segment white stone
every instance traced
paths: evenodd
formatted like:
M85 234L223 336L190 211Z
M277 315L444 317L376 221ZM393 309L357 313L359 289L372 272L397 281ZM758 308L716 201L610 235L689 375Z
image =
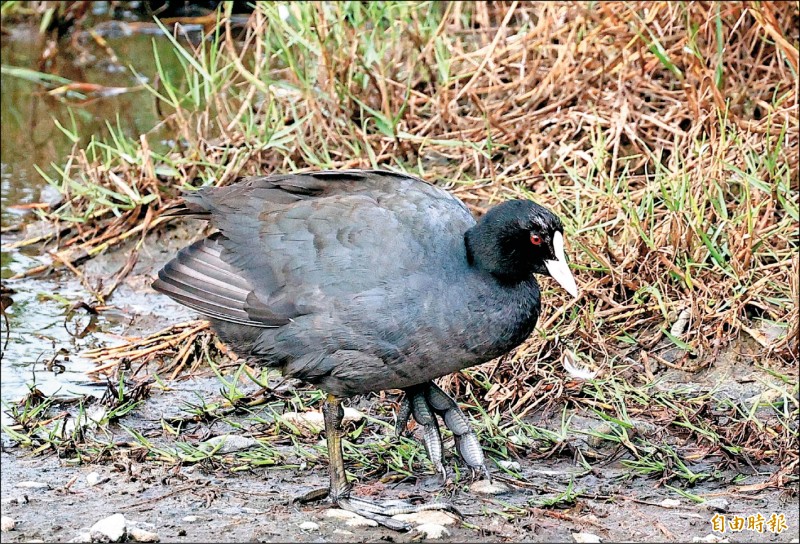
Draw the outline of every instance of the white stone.
M86 475L86 479L87 485L91 487L96 485L100 482L101 478L99 473L95 471L93 471Z
M45 483L32 481L23 481L17 483L16 486L17 487L35 489L45 489L49 488L49 485Z
M152 543L156 542L160 542L160 537L157 533L149 531L139 528L133 528L129 530L129 536L133 541L140 542Z
M478 480L471 485L470 488L475 493L486 495L496 495L506 493L510 490L508 486L501 482L490 482L487 480Z
M95 523L90 529L90 533L92 541L101 542L119 542L125 537L127 532L126 521L123 515L118 513L103 519Z
M322 413L318 411L309 411L307 412L286 412L280 416L285 422L298 428L298 430L306 434L320 434L324 428L324 417ZM363 413L347 406L344 411L343 425L352 422L359 422L365 417Z
M310 521L306 521L300 524L299 523L299 528L304 531L319 531L320 529L319 525L317 523Z
M93 422L98 424L102 422L106 418L107 410L104 406L97 405L90 408L87 412L87 416L89 420Z
M713 544L718 543L726 543L731 542L727 539L713 534L709 534L704 537L693 537L692 540L693 543L709 543Z
M350 519L359 515L346 510L336 508L332 508L325 511L325 517L339 519Z
M681 501L676 499L664 499L658 504L661 506L667 508L675 508L681 506Z
M192 515L188 515L184 517L183 516L182 521L192 523L190 522L195 522L199 520L198 516Z
M507 470L520 471L521 469L521 465L519 462L507 460L498 461L498 465L502 468Z
M345 520L346 525L350 527L378 526L377 522L359 515L353 512L341 509L328 509L325 513L325 517Z
M374 520L366 518L362 516L357 516L357 517L346 520L345 525L349 527L377 527L378 523Z
M103 422L107 414L106 408L101 406L95 406L88 409L87 412L82 414L78 418L72 417L64 421L60 434L64 437L72 436L78 429L88 428L93 429Z
M16 526L16 520L10 517L6 516L2 516L0 519L0 532L8 532L14 530Z
M416 531L424 535L425 538L433 540L442 538L447 537L451 535L450 531L444 526L433 523L426 523L416 527Z
M215 453L227 454L232 452L245 450L258 445L258 441L252 438L239 435L232 435L228 434L214 437L200 444L198 448L202 451L209 452L213 451L218 447Z
M581 532L579 533L572 533L572 537L576 543L589 544L596 544L602 542L600 538L596 535L591 533L585 533Z
M324 427L324 415L320 412L313 411L304 413L292 412L287 412L281 415L281 419L287 423L298 428L301 433L308 434L317 434L321 433Z
M433 524L445 526L454 524L456 520L455 516L443 511L435 510L430 510L413 513L403 514L399 514L391 517L397 520L409 523L416 525Z

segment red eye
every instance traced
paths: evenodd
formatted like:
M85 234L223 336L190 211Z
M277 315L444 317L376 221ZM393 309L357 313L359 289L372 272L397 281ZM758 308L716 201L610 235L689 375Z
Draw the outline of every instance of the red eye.
M531 234L530 236L530 240L533 245L539 245L542 243L542 239L539 235L535 234Z

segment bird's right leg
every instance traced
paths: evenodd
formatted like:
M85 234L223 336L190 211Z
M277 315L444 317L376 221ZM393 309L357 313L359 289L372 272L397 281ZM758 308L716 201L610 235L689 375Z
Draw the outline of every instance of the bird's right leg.
M442 442L438 424L434 414L438 414L444 421L445 425L454 435L458 452L470 469L474 478L482 473L487 479L491 479L480 444L466 417L455 402L432 381L406 389L406 395L402 402L397 416L396 431L398 435L404 430L411 415L423 428L423 440L429 457L437 471L446 479L446 473L442 461Z
M455 401L433 382L428 382L424 390L426 400L431 408L442 417L447 428L453 433L456 443L456 448L459 454L470 469L474 478L481 474L485 476L487 480L491 481L491 476L485 461L483 450L477 437L468 420Z

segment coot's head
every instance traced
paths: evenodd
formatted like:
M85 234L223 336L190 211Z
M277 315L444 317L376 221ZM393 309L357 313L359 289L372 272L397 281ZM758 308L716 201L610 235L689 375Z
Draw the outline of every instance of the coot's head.
M474 227L465 233L465 243L470 264L487 271L503 282L516 283L527 279L534 273L552 276L569 294L578 297L578 291L574 278L567 265L564 250L563 226L559 218L548 209L528 200L511 200L498 205L487 212Z

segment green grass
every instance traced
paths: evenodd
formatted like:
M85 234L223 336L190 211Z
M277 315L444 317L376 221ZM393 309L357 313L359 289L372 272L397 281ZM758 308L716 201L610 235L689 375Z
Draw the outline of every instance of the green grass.
M420 175L452 190L478 213L504 198L529 198L553 208L564 221L570 257L583 297L575 303L543 279L543 310L538 331L515 353L443 381L469 412L492 461L569 456L586 471L615 457L628 469L627 477L648 477L680 491L718 476L703 463L776 463L789 470L796 458L798 378L789 371L798 359L788 340L797 326L798 172L797 74L790 57L753 19L724 4L604 4L620 21L619 25L583 4L521 4L497 42L493 40L506 14L503 4L390 2L258 4L243 38L235 38L224 20L201 44L193 44L165 29L174 56L152 44L156 75L144 86L157 106L161 123L147 134L128 136L118 120L107 123L108 136L86 138L72 121L58 126L77 149L65 164L37 165L42 176L66 197L58 208L39 211L41 218L61 226L83 225L82 238L61 238L57 248L68 262L120 248L139 250L146 234L160 227L159 214L181 190L231 183L239 176L325 168L382 167ZM276 414L318 408L323 392L302 390L283 400L252 398L241 385L266 387L270 376L241 367L231 373L220 370L206 350L205 360L220 381L220 395L186 404L182 417L160 423L174 443L166 448L129 427L132 444L164 462L220 462L236 471L261 466L288 467L325 458L325 449ZM402 478L431 468L419 442L392 438L383 404L344 441L352 475L364 477L386 468ZM786 337L763 341L752 355L754 374L770 395L750 404L721 394L721 386L690 383L716 369L721 358L772 322L786 330ZM64 443L44 421L54 406L41 399L13 410L15 439L33 448L59 448L81 458L81 436ZM219 421L243 433L259 429L259 449L223 456L179 440L188 424ZM595 379L576 384L559 364L568 349L598 374ZM59 76L3 66L3 74L24 78L46 88L66 83ZM787 22L798 11L795 4L749 6ZM546 505L571 504L579 490L571 483ZM574 429L572 415L581 413L599 421L594 429ZM681 371L687 387L663 388L664 375ZM684 312L689 316L684 330L673 332L673 325ZM108 441L88 447L94 456L112 447ZM117 417L124 418L135 405L119 403ZM535 420L544 413L558 414L553 422ZM642 421L656 426L661 432L642 431ZM159 141L165 129L173 137L168 145Z

